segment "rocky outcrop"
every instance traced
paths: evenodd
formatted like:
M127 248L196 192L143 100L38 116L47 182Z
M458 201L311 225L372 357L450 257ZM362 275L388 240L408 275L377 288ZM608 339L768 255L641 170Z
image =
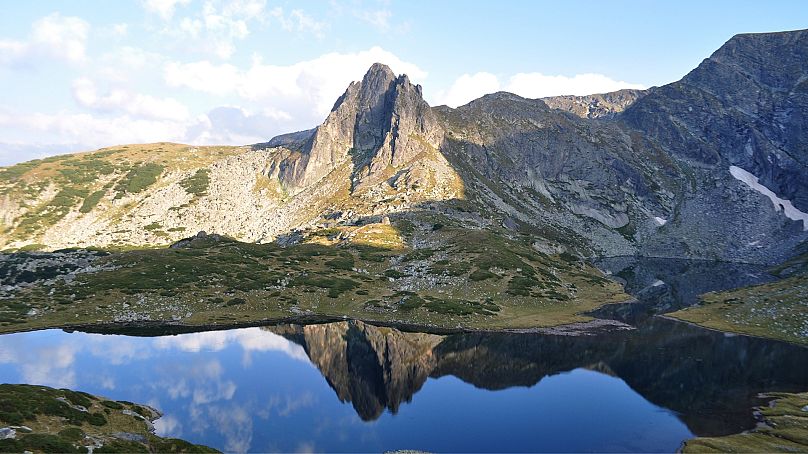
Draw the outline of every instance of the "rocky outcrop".
M323 124L318 126L300 153L293 154L278 164L277 175L283 184L291 188L301 189L316 183L329 173L347 161L351 161L353 187L391 177L395 170L410 162L422 153L437 150L440 146L443 134L434 114L422 97L421 87L410 83L407 75L397 76L387 66L377 63L372 66L361 81L352 83L338 100ZM289 143L290 136L273 139L270 143Z
M648 90L625 89L602 94L595 94L582 96L566 95L562 96L546 97L542 99L549 107L571 113L581 118L598 119L610 119L627 108L639 99L647 94Z
M292 150L301 150L305 148L318 128L312 128L312 129L288 133L277 136L265 143L259 143L252 146L253 150L258 150L271 148L282 147Z

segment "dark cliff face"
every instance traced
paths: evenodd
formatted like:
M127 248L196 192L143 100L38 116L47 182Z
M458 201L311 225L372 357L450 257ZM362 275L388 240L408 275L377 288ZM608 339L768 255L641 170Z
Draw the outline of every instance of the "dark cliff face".
M791 200L798 209L808 212L808 168L808 92L808 31L736 35L680 81L661 87L635 103L620 117L628 124L642 131L676 156L701 165L720 167L724 172L729 165L739 166L760 178L761 183L783 198Z

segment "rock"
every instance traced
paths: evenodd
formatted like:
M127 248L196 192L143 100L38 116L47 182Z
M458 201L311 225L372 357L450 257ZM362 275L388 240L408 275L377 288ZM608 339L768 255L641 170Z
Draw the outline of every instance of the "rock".
M90 213L81 213L78 202L64 218L23 239L0 233L0 247L15 248L36 242L55 247L165 244L176 248L223 237L183 238L185 231L216 231L242 241L273 241L292 245L324 218L339 225L366 223L386 215L406 218L411 213L446 216L453 225L490 228L503 218L503 227L531 233L531 241L546 241L579 256L649 256L774 263L793 255L808 235L769 200L729 174L733 166L748 172L776 196L808 214L808 80L808 31L737 35L678 82L644 91L623 90L606 94L529 99L503 92L487 95L454 109L445 106L431 107L423 100L421 88L382 64L374 64L360 80L349 85L322 124L315 129L286 134L242 151L182 148L196 159L207 152L204 169L188 169L188 160L163 171L158 183L138 193L118 197L108 192ZM27 197L19 186L0 199L0 213L7 232L18 232L31 206L47 206L63 188L30 172L19 182L42 189ZM16 291L35 269L15 268L11 282L0 281L4 293ZM186 190L188 179L204 170L210 180L205 191L194 195ZM106 185L126 175L118 171L89 189L109 191Z
M410 161L420 153L439 149L443 136L443 131L428 104L423 100L421 90L410 83L406 74L398 77L386 65L375 63L367 72L361 82L353 82L338 100L323 124L317 128L301 152L280 162L273 171L284 185L299 189L314 184L342 164L351 161L354 186L390 177L383 172L390 166L397 168Z
M512 231L516 231L519 230L519 225L517 221L510 217L505 217L502 221L502 226L507 229Z
M123 440L144 443L148 440L144 435L140 434L125 432L117 432L112 434L113 437Z
M555 244L548 241L536 241L532 243L532 247L537 251L546 255L553 255L560 254L566 252L566 248L559 244Z
M612 119L619 113L623 111L639 99L647 94L648 90L624 89L613 92L580 96L570 95L541 98L551 108L569 112L581 118L596 119Z
M221 241L226 238L221 235L215 234L208 234L204 231L199 231L196 235L178 241L170 245L169 248L176 249L189 248L203 241L214 242Z
M277 136L265 143L261 143L252 145L252 148L256 150L279 147L284 147L293 150L300 150L306 147L307 144L316 132L316 128L312 128L312 129L284 134Z

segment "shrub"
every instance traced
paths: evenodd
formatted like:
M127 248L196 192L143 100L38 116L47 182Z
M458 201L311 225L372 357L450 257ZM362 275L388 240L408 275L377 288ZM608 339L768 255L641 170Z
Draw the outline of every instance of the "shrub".
M128 193L132 194L141 192L156 182L158 178L161 174L164 168L162 165L154 163L146 163L133 168L119 181L115 187L117 193L115 197L117 199L121 198Z

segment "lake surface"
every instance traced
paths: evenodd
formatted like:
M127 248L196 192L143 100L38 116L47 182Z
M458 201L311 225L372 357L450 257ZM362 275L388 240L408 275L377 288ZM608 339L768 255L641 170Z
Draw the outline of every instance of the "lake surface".
M636 329L576 337L535 334L467 333L444 336L405 332L353 322L312 325L284 325L150 337L85 333L49 330L0 336L0 382L39 384L76 389L116 399L149 404L165 413L156 425L158 434L186 439L227 451L378 451L408 448L431 451L601 451L673 452L687 438L735 433L753 427L752 407L761 404L760 391L808 391L808 349L783 343L711 332L651 315L692 302L693 295L739 282L755 282L769 278L759 269L726 270L715 264L691 264L685 268L657 263L631 261L604 265L641 299L639 304L605 309L598 315L630 322ZM702 277L711 270L725 274L724 279Z

